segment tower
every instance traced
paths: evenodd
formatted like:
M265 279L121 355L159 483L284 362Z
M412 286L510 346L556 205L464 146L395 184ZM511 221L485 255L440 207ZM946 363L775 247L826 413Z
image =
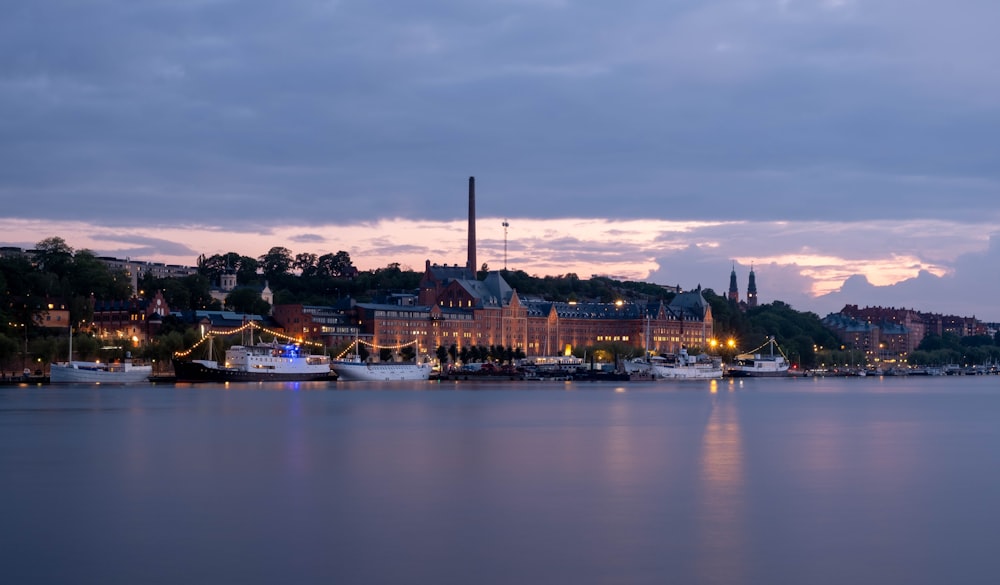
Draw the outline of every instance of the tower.
M468 250L467 269L470 278L475 279L478 269L476 259L476 243L475 220L475 178L470 176L468 189L469 193L468 230Z
M758 302L757 297L757 288L755 278L755 273L753 269L753 265L751 263L751 269L749 274L749 278L747 292L747 303L748 307L756 307Z
M738 303L739 301L737 281L737 276L735 270L735 264L733 264L733 268L730 277L730 281L728 293L728 299L733 302Z

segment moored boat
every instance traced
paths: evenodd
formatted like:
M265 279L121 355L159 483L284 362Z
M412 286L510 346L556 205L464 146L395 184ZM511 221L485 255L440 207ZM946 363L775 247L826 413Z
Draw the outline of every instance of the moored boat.
M682 347L679 353L674 356L663 357L659 360L650 360L652 374L655 378L662 379L715 379L723 377L721 362L706 355L694 356L689 355L686 349Z
M236 345L227 350L224 364L211 360L183 360L175 358L173 362L177 382L249 382L272 381L327 381L336 379L331 369L329 356L304 353L299 344L292 343L284 344L274 342L252 345Z
M331 360L331 367L340 381L380 381L403 380L428 380L431 373L431 367L430 363L402 362L372 362L362 361L359 356L355 355L347 359Z
M728 375L732 377L782 377L788 375L790 364L779 348L776 355L774 350L778 347L772 335L766 343L752 352L737 355L735 360L727 369ZM759 353L763 348L769 346L770 350L768 354Z
M73 340L72 327L70 327L69 334L68 361L50 364L49 382L54 384L67 383L96 384L134 384L148 381L152 373L152 366L134 364L131 360L130 355L126 354L128 360L120 362L82 361L76 361L72 359L73 351Z
M136 365L129 362L113 363L78 361L71 361L62 363L55 363L50 366L50 383L56 384L63 383L131 384L146 382L152 374L152 367L148 365Z

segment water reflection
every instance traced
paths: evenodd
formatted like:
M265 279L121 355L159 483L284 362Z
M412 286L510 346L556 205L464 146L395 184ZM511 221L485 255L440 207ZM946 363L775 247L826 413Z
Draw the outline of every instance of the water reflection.
M748 536L746 526L746 492L743 448L735 397L714 394L712 398L712 408L703 434L700 467L700 488L697 500L698 510L696 572L699 583L741 583L746 581Z

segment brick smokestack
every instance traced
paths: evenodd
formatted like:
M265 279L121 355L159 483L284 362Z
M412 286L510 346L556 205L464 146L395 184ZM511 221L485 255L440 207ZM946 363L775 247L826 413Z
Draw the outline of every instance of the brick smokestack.
M475 218L475 177L469 177L469 195L468 230L468 252L467 269L473 279L475 280L478 268L476 257L476 241Z

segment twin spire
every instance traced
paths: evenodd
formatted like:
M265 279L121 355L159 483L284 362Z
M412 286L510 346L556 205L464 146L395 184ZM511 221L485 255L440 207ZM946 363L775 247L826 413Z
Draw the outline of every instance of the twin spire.
M746 305L749 307L756 307L758 302L757 297L757 289L754 269L751 263L748 283ZM728 299L736 303L740 303L737 281L737 277L735 267L735 263L733 263L733 267L731 272L728 293Z

